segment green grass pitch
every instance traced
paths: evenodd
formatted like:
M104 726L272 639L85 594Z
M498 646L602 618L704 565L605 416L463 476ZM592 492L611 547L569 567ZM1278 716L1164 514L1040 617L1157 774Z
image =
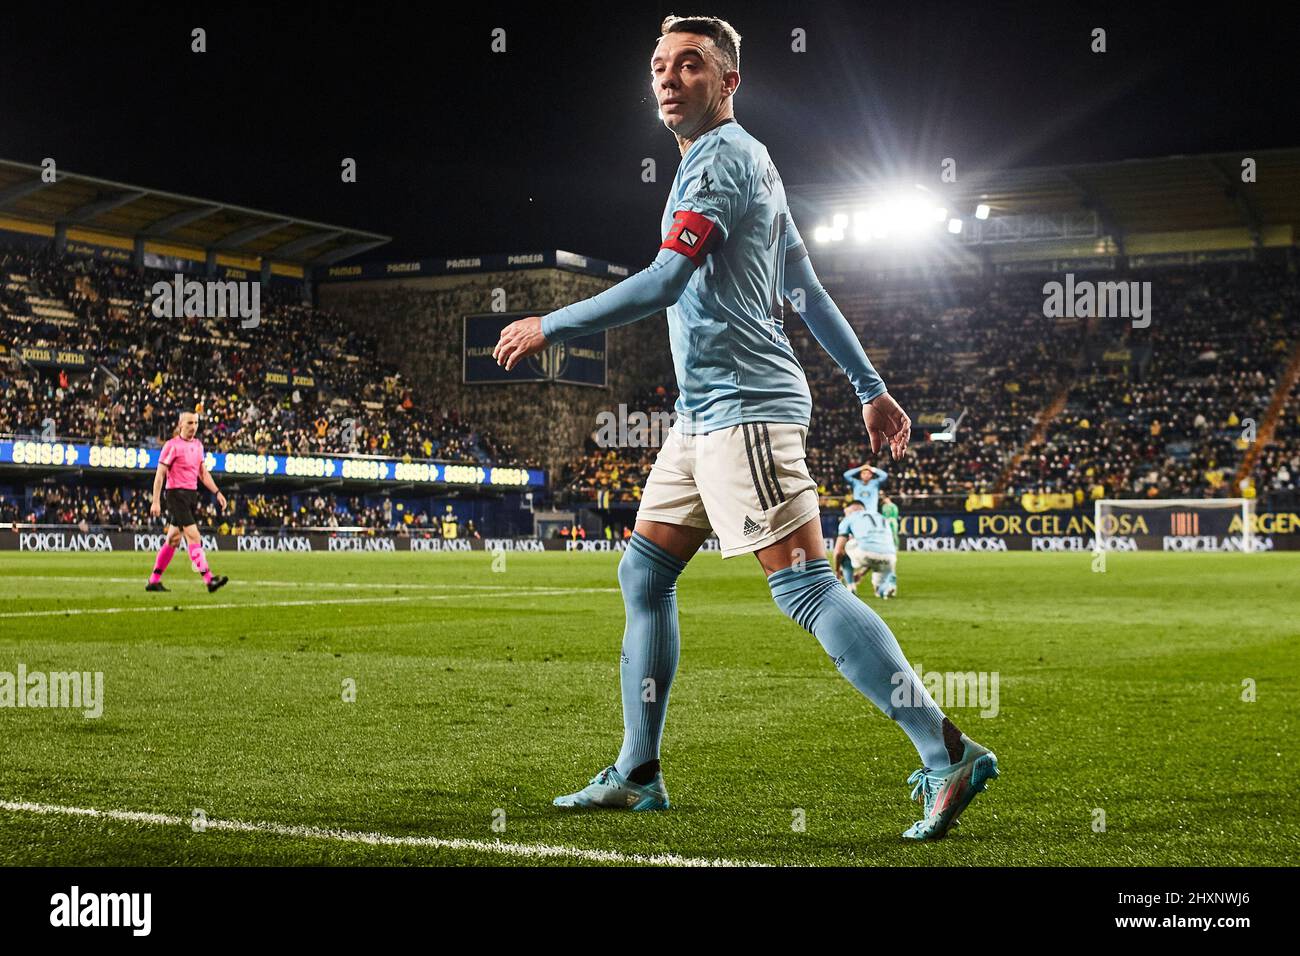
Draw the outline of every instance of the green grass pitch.
M678 583L683 647L662 754L673 809L664 813L565 812L550 806L553 795L576 788L615 757L622 737L617 663L623 616L614 554L510 554L497 572L491 554L212 554L231 586L209 596L180 554L167 574L171 594L144 593L150 555L0 554L0 671L102 671L105 712L96 720L66 709L0 709L0 864L344 864L489 865L602 863L595 856L533 855L540 848L800 865L1293 865L1300 829L1291 810L1300 673L1300 555L1111 555L1106 574L1091 572L1091 554L902 554L899 601L872 601L923 671L998 674L998 713L981 717L979 705L946 708L959 727L997 752L1004 775L976 800L947 841L917 846L898 837L918 816L903 780L919 763L904 734L841 679L815 640L776 611L755 560L700 554ZM171 815L155 821L34 812L17 804ZM446 840L369 844L320 830ZM247 822L245 831L186 826L197 808L210 820ZM343 700L346 680L355 681L355 702ZM1249 680L1258 699L1242 700Z

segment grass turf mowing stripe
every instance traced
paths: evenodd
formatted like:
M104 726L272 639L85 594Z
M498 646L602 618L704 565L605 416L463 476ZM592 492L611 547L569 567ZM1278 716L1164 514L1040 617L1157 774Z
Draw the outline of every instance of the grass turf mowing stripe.
M455 595L432 595L420 597L385 597L286 601L206 604L186 604L184 610L201 610L247 608L388 603L421 600L452 600ZM146 607L66 608L18 612L1 612L0 618L29 618L33 617L148 612L164 612L176 610L176 606L169 604Z
M349 605L410 602L417 601L452 600L471 597L470 594L454 595L435 595L355 598L207 604L185 604L184 610L201 610L247 608L315 606L320 605ZM17 612L0 612L0 618L32 618L37 617L175 611L179 606L170 604L146 607L65 608ZM572 589L560 588L534 588L530 589L510 589L534 596L549 596L572 593Z
M253 823L235 820L207 819L205 830L247 833L260 833L291 838L331 840L380 846L394 846L471 851L523 857L563 857L596 863L617 863L685 867L751 867L768 865L751 861L701 857L685 857L674 854L627 854L610 850L596 850L559 845L518 843L452 838L402 836L266 822ZM0 809L7 812L96 818L158 826L192 827L192 819L177 815L137 811L105 810L17 801L0 801Z
M259 587L275 587L301 589L305 586L346 589L423 589L444 590L449 589L486 591L564 593L621 593L618 587L582 587L568 588L522 585L508 586L459 583L377 583L310 581L279 581L259 579L252 583ZM24 580L58 580L71 582L98 581L113 583L137 583L141 580L147 580L147 576L121 577L75 575L24 575L17 576Z

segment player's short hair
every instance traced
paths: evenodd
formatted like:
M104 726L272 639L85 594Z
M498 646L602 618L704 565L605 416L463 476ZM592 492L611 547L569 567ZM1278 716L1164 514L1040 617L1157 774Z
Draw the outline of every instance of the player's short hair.
M865 508L865 505L860 501L854 499L847 502L845 506L845 512L855 507L861 508Z
M691 33L710 37L719 55L722 71L739 70L739 54L741 37L731 24L719 18L707 16L697 16L681 17L669 15L661 23L661 37L670 33Z

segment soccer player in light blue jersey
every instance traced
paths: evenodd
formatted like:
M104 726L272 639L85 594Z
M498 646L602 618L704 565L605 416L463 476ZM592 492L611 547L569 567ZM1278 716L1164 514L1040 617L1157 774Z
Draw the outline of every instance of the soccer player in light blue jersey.
M865 573L871 571L873 588L878 598L887 599L896 596L896 549L892 533L882 514L866 509L862 502L855 499L846 506L845 515L839 525L834 550L835 559L847 574L845 582L849 590L856 593L857 584Z
M819 343L843 369L858 399L873 454L887 444L895 460L906 454L911 421L888 392L851 328L819 282L788 207L783 184L766 148L736 122L732 102L739 84L739 37L729 23L712 17L668 18L650 60L651 86L662 122L675 135L682 157L662 216L662 246L651 265L604 292L541 317L529 316L505 327L492 354L507 370L555 342L643 319L665 308L678 387L678 416L645 484L633 535L617 569L627 615L620 661L625 736L618 757L582 790L555 798L556 806L651 810L670 806L660 763L660 741L680 648L675 581L712 531L717 534L724 558L754 553L778 608L815 636L843 676L904 730L918 751L922 765L908 780L925 816L903 834L910 839L939 839L997 770L995 755L960 732L935 703L908 663L890 629L871 609L840 585L826 557L816 488L804 460L811 405L808 383L783 328L785 298L803 303L801 316Z
M852 498L862 503L867 512L872 513L878 512L879 489L888 477L888 472L865 464L844 472L844 480L850 485Z

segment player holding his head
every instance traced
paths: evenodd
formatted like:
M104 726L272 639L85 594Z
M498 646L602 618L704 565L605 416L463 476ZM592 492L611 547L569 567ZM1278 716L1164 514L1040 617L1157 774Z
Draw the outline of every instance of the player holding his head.
M201 574L209 592L214 592L227 583L227 576L214 577L206 561L194 512L198 502L197 486L200 481L216 498L218 507L224 509L227 503L207 470L203 447L196 437L198 418L194 412L182 412L173 436L164 444L154 480L150 515L156 517L162 513L161 496L166 482L166 503L169 520L165 540L156 558L154 570L146 586L146 591L168 591L160 579L183 537L194 570Z
M890 396L853 331L818 281L790 213L780 176L765 147L734 120L733 100L740 82L738 34L717 17L666 18L648 66L659 118L675 137L682 157L661 219L662 246L650 266L598 295L541 317L529 316L505 327L492 354L507 370L554 343L641 319L665 309L679 393L678 418L645 483L635 529L617 570L627 616L621 658L624 736L620 755L582 790L554 799L557 806L662 809L670 805L660 766L660 741L680 647L675 582L708 535L716 530L724 558L755 553L778 608L815 636L841 673L910 736L924 766L909 778L926 814L904 834L915 839L940 838L996 769L995 755L965 736L944 716L912 669L887 625L869 608L841 586L825 556L816 485L806 468L805 445L812 405L805 376L783 328L783 300L802 289L803 319L821 345L844 370L858 397L873 453L888 444L895 459L906 453L911 421Z
M873 590L879 598L886 599L896 596L897 590L895 573L897 557L893 537L882 515L869 511L859 500L851 500L846 507L844 517L840 522L834 547L835 560L845 577L845 583L849 590L856 593L858 583L867 572L871 571Z
M882 469L864 464L858 467L847 470L843 475L844 480L850 485L852 498L862 503L868 512L878 512L879 489L888 477L888 473Z

